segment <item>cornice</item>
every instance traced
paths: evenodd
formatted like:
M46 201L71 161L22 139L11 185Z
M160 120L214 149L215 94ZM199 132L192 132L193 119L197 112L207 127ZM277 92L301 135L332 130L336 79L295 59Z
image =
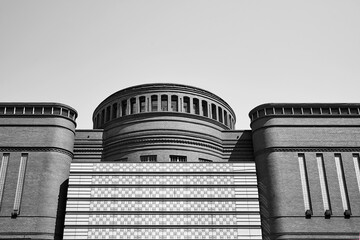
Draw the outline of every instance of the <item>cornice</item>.
M258 156L262 154L276 152L315 152L319 153L324 152L360 152L360 147L275 147L273 148L268 148L264 149L254 152L254 156Z
M64 154L72 158L73 158L73 154L72 152L65 149L53 147L0 147L0 152L55 152L59 153Z

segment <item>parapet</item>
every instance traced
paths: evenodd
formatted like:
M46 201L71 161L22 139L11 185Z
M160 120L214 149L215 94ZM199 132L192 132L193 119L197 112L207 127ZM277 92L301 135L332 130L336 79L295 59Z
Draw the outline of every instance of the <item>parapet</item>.
M33 117L40 116L54 116L58 117L59 116L70 119L74 122L78 115L76 110L64 104L56 103L34 103L16 102L12 102L6 103L2 102L0 105L0 114L2 117L9 116L9 117L20 116L18 117L25 116L23 117L29 116Z

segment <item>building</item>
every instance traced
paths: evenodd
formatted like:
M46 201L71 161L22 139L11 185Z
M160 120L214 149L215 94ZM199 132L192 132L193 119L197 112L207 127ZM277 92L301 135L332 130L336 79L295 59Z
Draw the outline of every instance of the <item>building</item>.
M108 97L94 110L92 130L76 130L76 111L68 106L56 103L0 103L0 110L0 239L355 239L359 237L360 227L360 173L359 164L360 142L360 104L266 104L258 106L250 112L251 130L235 130L236 115L224 100L212 93L198 88L176 84L145 84L121 90Z

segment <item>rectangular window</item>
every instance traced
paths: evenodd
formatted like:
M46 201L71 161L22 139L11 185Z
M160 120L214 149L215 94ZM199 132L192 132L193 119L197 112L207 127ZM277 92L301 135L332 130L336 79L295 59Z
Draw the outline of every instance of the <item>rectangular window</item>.
M184 104L184 112L189 113L190 113L190 98L189 97L185 97L183 98Z
M216 105L215 104L211 104L212 119L217 120L216 109Z
M195 98L193 100L193 112L198 115L200 114L199 107L199 100Z
M178 96L174 95L172 96L171 97L171 110L177 112L178 110Z
M350 207L348 195L346 183L343 167L341 155L339 154L335 154L334 156L337 173L339 184L342 202L344 211L350 210Z
M223 116L222 109L221 107L218 107L218 110L219 120L222 124L223 120Z
M131 114L133 114L137 113L136 98L131 98L130 101L130 106Z
M308 179L306 164L305 159L305 155L303 154L298 154L298 158L300 173L302 189L304 202L305 212L306 217L309 218L311 217L312 213L312 209L310 195Z
M162 95L161 98L161 111L168 111L168 96L166 95Z
M142 162L157 162L157 156L155 155L142 155L144 156L140 156L141 163Z
M187 162L187 157L185 156L174 155L170 155L170 162Z
M111 112L109 111L111 111L111 107L109 105L106 109L106 122L109 121L110 121Z
M328 187L326 176L325 167L324 163L323 156L322 154L316 154L317 163L318 167L320 182L321 189L323 201L324 211L325 211L325 215L329 217L331 214L331 208L329 196Z
M117 103L114 103L112 107L112 119L115 119L117 116Z
M353 158L355 170L357 180L359 189L359 193L360 191L360 161L359 154L353 154Z
M208 105L206 101L202 100L202 104L203 116L208 117Z
M127 115L127 110L126 112L127 108L127 100L123 100L122 103L122 107L121 111L122 115L123 116Z
M140 112L145 112L146 108L145 110L146 101L145 103L145 97L143 96L139 98L140 104Z
M151 111L158 111L158 97L156 95L152 95L154 96L151 96Z
M2 200L4 188L6 175L8 163L9 157L9 153L4 153L1 160L0 169L0 209L1 207Z
M23 187L25 178L25 173L27 162L28 156L29 155L25 153L21 155L21 157L19 169L17 184L13 209L12 216L16 218L20 213L20 205L23 191Z

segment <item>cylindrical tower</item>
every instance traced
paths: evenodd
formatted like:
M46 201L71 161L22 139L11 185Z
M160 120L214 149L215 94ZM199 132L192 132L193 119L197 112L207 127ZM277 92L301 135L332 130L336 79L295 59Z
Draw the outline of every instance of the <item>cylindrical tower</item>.
M22 238L31 239L62 239L63 223L65 211L66 191L70 165L72 159L74 142L76 111L72 108L63 104L53 103L0 103L0 110L0 227L0 239L18 239Z
M124 89L113 94L104 100L94 111L93 120L95 129L104 129L104 161L118 161L124 160L133 162L150 161L166 162L171 161L186 161L190 162L205 161L224 162L222 144L222 131L234 129L235 115L230 106L221 98L207 91L198 88L177 84L145 84Z

